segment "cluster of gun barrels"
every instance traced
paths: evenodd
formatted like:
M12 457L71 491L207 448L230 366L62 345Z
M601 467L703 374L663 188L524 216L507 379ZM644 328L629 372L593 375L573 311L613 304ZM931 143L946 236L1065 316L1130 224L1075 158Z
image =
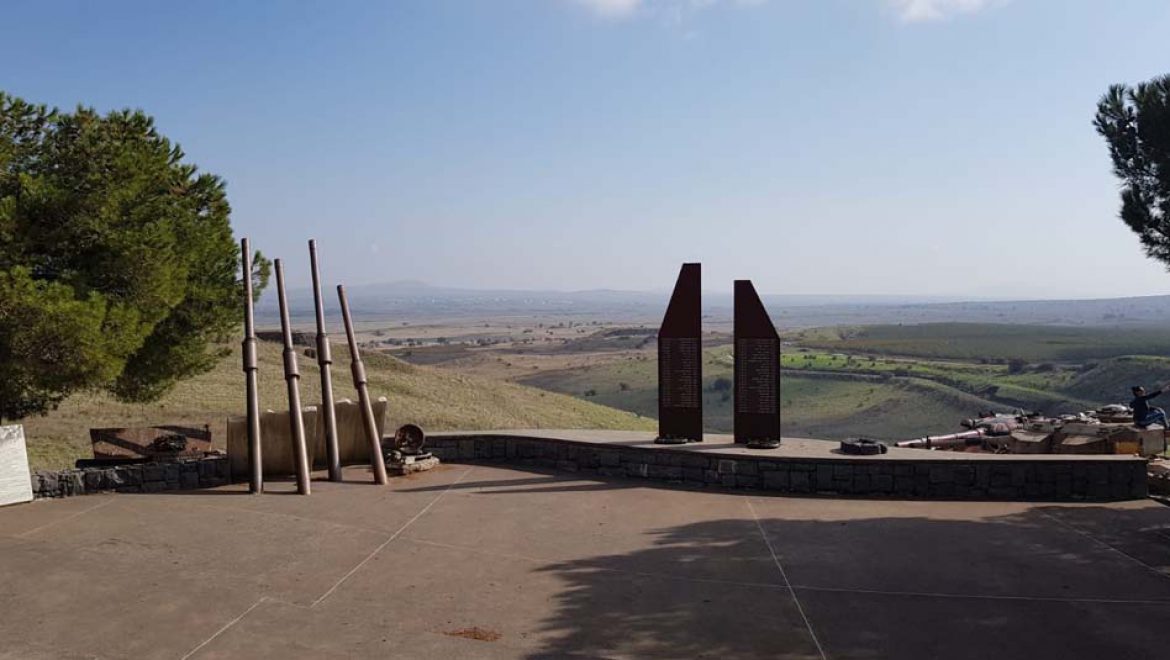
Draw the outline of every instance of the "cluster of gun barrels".
M257 342L255 332L252 272L253 258L248 238L241 240L245 311L245 337L243 343L243 369L245 373L247 396L247 422L249 481L250 493L263 492L263 468L258 384ZM283 343L283 365L288 394L290 435L292 439L298 494L310 495L310 469L300 395L300 374L290 321L282 260L274 259ZM332 360L329 340L325 328L325 315L320 282L320 275L315 240L309 240L309 246L316 317L316 356L320 372L321 406L329 481L342 481L331 373ZM380 438L376 425L368 388L368 381L355 336L344 285L337 285L337 292L352 361L351 370L354 386L357 391L375 482L380 485L388 483Z

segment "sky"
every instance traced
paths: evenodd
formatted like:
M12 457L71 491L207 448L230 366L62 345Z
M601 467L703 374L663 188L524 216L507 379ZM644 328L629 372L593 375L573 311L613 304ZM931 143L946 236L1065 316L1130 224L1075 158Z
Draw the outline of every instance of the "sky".
M704 263L704 289L730 288L732 279L751 278L760 292L780 294L881 294L994 298L1103 297L1170 293L1170 273L1144 256L1135 236L1116 218L1120 200L1105 146L1091 125L1097 99L1113 83L1136 83L1170 71L1170 3L1160 0L464 0L286 2L30 2L7 0L0 15L0 88L27 100L65 107L142 108L197 166L226 179L235 231L271 257L284 258L291 286L308 286L307 238L318 239L325 281L363 284L414 279L441 286L532 289L669 289L683 261Z

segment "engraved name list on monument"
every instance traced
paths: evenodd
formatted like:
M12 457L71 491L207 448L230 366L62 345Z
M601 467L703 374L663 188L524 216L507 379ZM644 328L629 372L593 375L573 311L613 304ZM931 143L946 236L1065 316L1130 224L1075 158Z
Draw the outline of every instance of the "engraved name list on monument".
M661 406L669 408L697 408L701 406L700 376L700 350L698 338L662 338L659 345L660 377L662 385Z
M23 428L19 425L0 426L0 506L31 501L33 496Z
M736 412L745 413L774 414L777 409L777 394L776 387L779 356L778 341L768 338L741 338L736 341L736 358L743 361L737 375L736 387L738 395L735 402Z

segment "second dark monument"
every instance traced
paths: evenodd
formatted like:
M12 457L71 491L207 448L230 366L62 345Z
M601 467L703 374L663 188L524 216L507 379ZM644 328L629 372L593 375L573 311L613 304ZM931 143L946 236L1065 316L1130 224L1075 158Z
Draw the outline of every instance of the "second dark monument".
M736 280L734 284L734 438L736 443L745 443L754 448L775 448L780 445L781 437L780 410L780 338L750 280Z
M664 444L679 444L691 441L702 441L703 433L702 405L701 302L701 265L697 263L684 263L680 272L658 335L659 403L659 438L655 441Z

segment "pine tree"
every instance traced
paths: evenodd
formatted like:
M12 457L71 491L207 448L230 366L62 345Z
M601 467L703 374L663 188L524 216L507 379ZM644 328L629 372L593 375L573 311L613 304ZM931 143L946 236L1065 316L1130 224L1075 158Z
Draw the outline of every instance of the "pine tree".
M1094 124L1097 130L1107 140L1114 172L1122 181L1120 218L1138 235L1147 254L1170 266L1170 74L1131 87L1124 85L1112 85L1099 102Z
M223 180L184 162L184 152L157 131L151 118L140 111L122 110L103 115L83 106L70 114L0 93L0 418L16 419L50 410L73 392L104 388L123 400L148 401L158 397L179 380L209 370L222 355L222 344L237 326L242 292L239 248L232 234ZM267 281L268 263L260 256L254 278L261 289Z

